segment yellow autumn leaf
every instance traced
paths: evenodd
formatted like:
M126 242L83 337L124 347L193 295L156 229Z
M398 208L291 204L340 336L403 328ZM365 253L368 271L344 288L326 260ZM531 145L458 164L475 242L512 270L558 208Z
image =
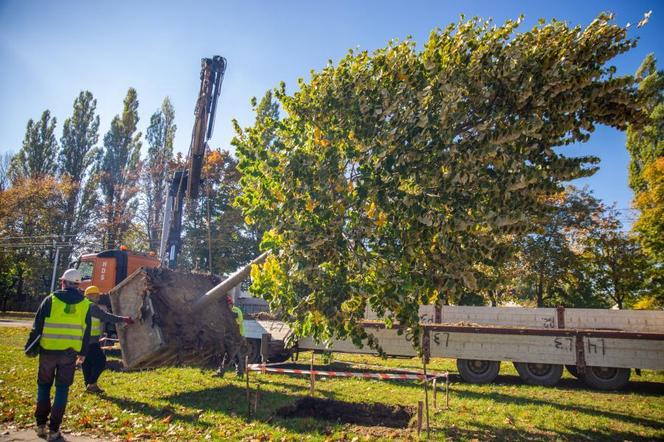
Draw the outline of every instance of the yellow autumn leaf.
M313 212L314 208L315 208L315 204L313 200L309 198L307 202L305 207L308 212Z
M385 213L381 211L378 216L376 220L376 225L380 228L382 228L387 222L387 216Z
M369 207L367 214L368 217L373 219L376 211L376 206L374 202L372 202Z

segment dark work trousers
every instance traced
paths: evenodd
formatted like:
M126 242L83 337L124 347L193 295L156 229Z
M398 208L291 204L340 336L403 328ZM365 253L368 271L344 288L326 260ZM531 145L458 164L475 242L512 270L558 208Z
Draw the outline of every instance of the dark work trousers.
M73 351L64 351L55 353L40 353L39 360L37 400L35 414L37 425L45 425L50 416L49 429L54 432L59 430L64 414L67 402L69 386L73 383L77 353ZM50 390L55 381L55 397L52 405L50 399Z
M99 343L89 344L86 358L82 365L82 369L85 385L96 384L101 374L105 369L106 365L106 357Z

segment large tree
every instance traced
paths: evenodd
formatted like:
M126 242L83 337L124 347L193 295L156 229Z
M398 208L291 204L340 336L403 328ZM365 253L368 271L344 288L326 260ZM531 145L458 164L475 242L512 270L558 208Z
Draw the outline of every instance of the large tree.
M641 79L639 89L647 99L645 108L648 113L648 124L628 128L627 148L630 153L630 184L635 194L634 205L639 211L639 216L633 226L639 241L649 259L651 272L648 278L654 297L658 299L659 305L664 305L664 111L664 72L657 70L655 57L651 54L645 59L637 73L637 78Z
M128 230L132 227L138 204L136 198L140 173L140 165L141 133L137 132L138 114L138 102L136 90L130 87L124 100L124 107L121 115L116 115L112 120L110 129L104 137L104 147L96 167L99 174L103 206L102 211L103 219L101 223L101 240L105 248L113 248L119 246Z
M92 170L98 151L96 146L98 139L99 117L96 113L97 101L89 91L82 91L74 101L72 115L64 121L63 132L60 142L61 147L58 158L58 166L61 179L70 182L70 191L65 200L64 221L61 225L61 232L68 240L75 242L89 229L96 218L94 211L97 204L96 188L98 184Z
M546 197L561 191L561 182L593 174L596 157L567 157L561 153L562 146L587 140L598 123L624 130L629 123L643 119L634 77L617 75L607 63L636 44L604 13L586 27L571 28L564 22L541 23L528 31L516 34L520 19L500 26L474 18L433 32L420 52L413 41L393 42L373 53L352 51L336 65L332 64L299 83L299 90L289 96L284 85L275 93L287 116L278 122L263 121L238 133L235 143L240 160L243 193L239 201L249 221L270 228L263 237L263 247L274 252L254 274L254 289L268 299L274 309L284 312L296 333L320 339L350 336L357 342L366 335L358 323L368 305L381 316L415 328L413 335L417 342L418 305L437 302L441 292L453 293L479 288L475 267L496 256L492 251L507 233L527 234L535 217L546 215ZM276 141L266 148L262 134L276 124Z
M57 171L57 154L58 148L55 131L57 121L55 117L51 117L50 110L45 110L42 114L41 118L36 123L32 118L28 121L25 135L21 149L17 153L12 160L9 174L12 181L28 178L42 178L55 175Z
M144 200L141 211L141 217L144 224L149 249L155 251L159 249L159 245L164 212L165 194L168 188L168 180L172 172L173 152L173 143L176 130L174 109L168 97L163 100L161 108L152 115L146 133L148 145L147 155L142 172L142 195Z

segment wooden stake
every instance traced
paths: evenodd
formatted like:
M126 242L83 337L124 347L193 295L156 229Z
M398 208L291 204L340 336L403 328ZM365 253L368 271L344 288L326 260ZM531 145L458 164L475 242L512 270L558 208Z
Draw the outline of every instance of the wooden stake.
M310 396L314 397L315 380L315 376L313 372L314 362L314 358L315 354L313 350L311 354L310 373Z
M433 405L434 409L437 409L437 378L434 378L432 382L433 398Z
M446 383L445 387L446 395L446 407L449 411L449 374L447 374L446 377Z
M425 379L424 384L425 401L426 413L426 423L427 433L427 437L428 439L430 435L429 416L428 392L428 381L426 367L426 362L423 362L423 371ZM423 360L426 361L426 359Z
M246 388L247 410L247 419L251 421L251 403L249 381L248 357L249 356L245 356L245 364L246 384Z
M253 415L256 416L257 414L257 410L260 394L260 383L258 383L257 386L255 394L254 404L253 411Z
M418 401L417 416L417 431L418 437L420 436L422 425L423 404L423 401Z

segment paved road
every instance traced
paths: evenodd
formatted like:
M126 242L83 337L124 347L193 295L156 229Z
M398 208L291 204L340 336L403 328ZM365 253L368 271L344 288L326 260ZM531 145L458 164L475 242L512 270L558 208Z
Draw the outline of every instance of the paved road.
M0 431L0 442L42 442L46 439L38 438L34 430L26 430L4 429ZM63 433L64 439L60 439L69 442L103 442L104 440L87 436L77 436L67 433Z
M28 319L10 318L0 318L0 327L31 327L33 322L33 321Z

